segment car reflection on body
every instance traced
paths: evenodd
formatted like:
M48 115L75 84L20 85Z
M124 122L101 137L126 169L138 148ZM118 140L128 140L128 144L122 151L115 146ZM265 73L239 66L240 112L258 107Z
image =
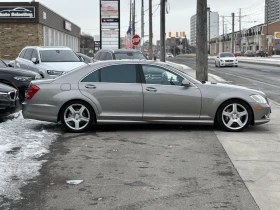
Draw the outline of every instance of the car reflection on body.
M114 123L118 122L135 123L157 123L200 124L212 124L216 121L225 131L242 131L250 125L256 125L269 122L271 109L266 97L263 92L243 87L225 84L215 84L207 82L201 82L178 70L166 63L150 61L134 60L124 61L106 61L96 62L72 71L52 80L32 81L23 106L23 116L26 118L52 122L61 122L66 129L71 132L83 132L89 130L95 123Z

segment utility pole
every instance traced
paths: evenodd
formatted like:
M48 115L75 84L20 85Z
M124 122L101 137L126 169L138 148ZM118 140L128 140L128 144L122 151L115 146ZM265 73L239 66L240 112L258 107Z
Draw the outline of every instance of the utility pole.
M225 40L224 33L224 16L222 16L223 22L222 20L223 28L223 39L222 50L224 53L224 44Z
M240 53L241 51L241 44L242 40L241 27L241 7L239 10L239 28L240 38L239 36L240 40L239 38L239 43Z
M142 39L141 44L142 44L141 46L141 50L143 54L144 52L144 0L142 0L141 11L141 41Z
M187 54L187 39L185 34L185 54Z
M165 52L166 54L166 37L165 20L165 16L166 0L161 0L160 7L160 44L161 48L160 49L160 61L165 62L166 57Z
M235 17L235 13L232 13L232 50L231 50L233 54L234 52L235 40L234 33L234 29Z
M135 0L133 0L133 5L132 6L133 10L132 15L133 13L132 18L133 24L132 27L133 25L132 29L133 33L132 31L132 38L135 34ZM137 46L133 46L134 50L136 47Z
M266 0L265 4L266 6L266 26L267 24L266 29L266 52L268 53L269 48L268 45L268 25L269 27L268 20L268 12L269 0Z
M211 27L210 20L210 15L211 11L209 6L207 9L208 13L208 20L209 18L208 22L209 20L208 29L208 39L209 43L208 41L209 47L208 52L210 56L210 27L211 29L210 25Z
M132 0L130 0L130 16L129 25L132 30Z
M197 0L197 14L196 25L200 27L196 27L196 43L197 47L196 56L196 76L197 80L204 81L208 81L208 63L207 42L207 0Z
M153 32L152 23L153 25L152 20L153 22L152 17L152 0L149 0L149 59L152 60L153 58L153 41L152 34Z

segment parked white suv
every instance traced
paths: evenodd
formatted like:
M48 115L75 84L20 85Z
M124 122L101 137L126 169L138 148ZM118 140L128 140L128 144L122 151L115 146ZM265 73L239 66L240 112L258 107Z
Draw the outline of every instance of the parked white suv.
M31 46L29 47L25 47L20 53L18 57L15 61L15 68L19 68L34 71L40 74L43 78L50 79L54 78L59 76L65 72L70 71L81 66L86 65L80 57L76 55L74 51L69 48L65 47L57 47Z

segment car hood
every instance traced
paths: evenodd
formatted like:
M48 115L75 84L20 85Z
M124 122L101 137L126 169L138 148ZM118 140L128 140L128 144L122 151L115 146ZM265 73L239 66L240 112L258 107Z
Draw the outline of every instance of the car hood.
M235 60L237 58L233 57L222 57L219 59L224 60Z
M83 62L42 62L41 65L45 70L49 70L62 71L70 71L81 66L87 65Z
M26 70L18 68L12 68L9 67L5 68L0 68L0 73L3 72L13 75L17 76L21 76L34 77L39 76L39 74L33 71Z
M265 96L265 93L261 91L253 89L248 88L241 86L228 84L220 83L216 83L206 82L206 83L202 85L207 88L208 87L215 87L220 90L223 90L223 93L226 89L230 90L245 91L252 94L259 94L263 96Z
M5 92L6 93L11 91L15 91L16 89L10 86L6 85L2 83L0 83L0 92Z

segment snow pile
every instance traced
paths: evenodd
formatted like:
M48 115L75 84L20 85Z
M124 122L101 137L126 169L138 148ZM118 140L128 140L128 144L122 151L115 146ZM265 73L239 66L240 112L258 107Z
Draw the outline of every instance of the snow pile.
M0 195L10 199L20 199L20 188L29 183L29 181L39 175L39 170L42 166L43 160L38 160L39 157L49 152L48 149L53 140L55 140L59 134L59 130L57 124L43 122L32 120L24 120L20 112L15 114L13 119L0 123Z

